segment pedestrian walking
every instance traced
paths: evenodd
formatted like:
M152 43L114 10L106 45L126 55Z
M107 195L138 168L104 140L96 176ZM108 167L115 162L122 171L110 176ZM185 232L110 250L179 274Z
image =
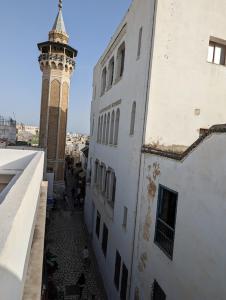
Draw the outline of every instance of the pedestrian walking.
M81 299L83 291L83 290L85 286L86 281L85 277L86 276L82 273L79 278L77 283L79 288L79 295Z
M90 264L89 251L87 246L85 246L83 250L83 261L85 266L89 267Z

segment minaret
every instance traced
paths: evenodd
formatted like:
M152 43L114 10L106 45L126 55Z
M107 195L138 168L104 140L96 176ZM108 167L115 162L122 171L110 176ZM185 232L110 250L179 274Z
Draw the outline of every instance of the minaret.
M59 11L52 29L49 33L49 40L38 44L38 47L41 52L39 58L40 68L43 73L42 80L42 94L41 103L40 126L40 130L39 145L47 151L47 172L54 172L55 184L64 184L65 145L66 141L67 117L69 92L70 88L70 79L75 67L75 58L77 55L77 51L68 45L69 36L66 32L62 12L62 0L59 0Z

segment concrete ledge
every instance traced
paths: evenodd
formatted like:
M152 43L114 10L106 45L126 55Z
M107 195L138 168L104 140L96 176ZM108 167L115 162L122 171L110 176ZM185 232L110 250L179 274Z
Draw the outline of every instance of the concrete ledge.
M23 300L40 300L41 298L42 275L43 263L44 241L45 234L46 212L47 198L47 194L48 182L42 182L41 187L41 191L40 195L39 204L33 238L29 261L28 265L28 269L24 289Z

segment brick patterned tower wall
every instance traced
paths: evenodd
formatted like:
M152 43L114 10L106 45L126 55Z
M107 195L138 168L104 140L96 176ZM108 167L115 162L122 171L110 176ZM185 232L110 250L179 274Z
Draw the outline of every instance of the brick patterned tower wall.
M55 173L55 183L63 183L64 179L65 149L67 124L67 118L70 84L71 76L75 67L75 58L77 55L77 51L68 45L68 36L65 29L62 13L62 3L59 7L59 11L55 22L53 28L49 33L49 41L38 44L38 47L41 52L39 59L40 67L43 74L42 81L41 114L40 112L40 130L39 145L46 150L47 156L47 171Z

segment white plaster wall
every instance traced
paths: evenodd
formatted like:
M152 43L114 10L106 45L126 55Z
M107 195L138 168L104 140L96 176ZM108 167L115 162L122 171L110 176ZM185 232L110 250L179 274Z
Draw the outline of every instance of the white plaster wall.
M43 175L44 157L44 152L40 152L16 150L0 150L0 171L9 166L9 169L20 170L15 181L7 187L7 192L4 196L4 198L0 205L0 233L1 231L0 241L0 298L6 300L15 300L22 299L23 288L26 277L27 268L30 252L31 243L32 241L40 190Z
M101 251L102 231L102 225L100 240L97 240L94 232L93 237L93 242L98 261L107 291L109 299L119 299L119 294L115 288L113 282L115 262L116 249L120 252L122 259L130 273L136 205L140 157L140 150L142 143L143 125L144 121L146 92L149 56L150 54L151 32L153 17L153 7L154 1L146 0L134 0L128 13L113 36L112 41L114 40L125 23L127 23L127 30L125 35L112 54L114 55L116 60L117 49L124 40L126 45L125 64L123 78L100 98L101 76L102 68L101 63L102 57L94 69L94 76L93 85L96 90L96 97L92 100L91 117L91 124L94 115L95 121L94 133L91 137L90 145L89 162L91 157L93 162L93 175L94 173L94 164L96 159L103 162L108 166L114 169L117 178L116 197L114 211L111 211L108 205L103 205L103 200L98 195L92 185L86 198L85 209L85 215L87 226L90 227L93 222L90 222L92 206L92 200L102 216L102 223L105 222L109 230L108 251L106 260ZM121 99L121 103L114 109L120 108L119 138L117 147L98 144L96 142L99 112L104 108ZM135 131L134 137L129 135L130 125L130 119L133 100L137 103ZM143 33L141 55L139 60L137 60L137 51L139 30L142 25ZM128 207L128 220L126 232L122 227L124 206ZM110 47L108 47L103 54L106 54ZM106 63L111 59L111 55ZM88 231L92 231L91 227Z
M225 123L226 119L225 107L226 91L225 79L226 77L226 66L216 65L207 62L207 57L209 41L210 36L212 36L226 40L226 21L225 16L226 6L226 2L222 0L213 1L211 0L175 0L171 1L165 0L158 1L152 67L150 82L149 104L146 127L146 133L145 144L156 142L167 145L177 144L184 145L190 145L198 136L200 128L208 128L214 124ZM196 116L194 112L195 109L200 109L200 115Z
M133 275L133 292L136 286L140 291L140 299L150 299L151 289L154 279L156 279L166 294L167 300L198 300L202 299L209 300L224 300L226 296L225 276L226 266L225 250L226 246L226 188L225 183L226 157L225 153L226 141L226 134L214 134L208 138L201 144L181 162L150 154L143 155L143 172L140 190L138 218L139 224L136 234L136 246ZM178 199L173 260L171 261L154 242L158 188L159 184L178 192ZM156 168L160 170L160 174L154 177ZM152 186L150 195L150 181Z

